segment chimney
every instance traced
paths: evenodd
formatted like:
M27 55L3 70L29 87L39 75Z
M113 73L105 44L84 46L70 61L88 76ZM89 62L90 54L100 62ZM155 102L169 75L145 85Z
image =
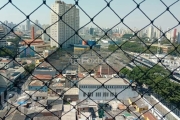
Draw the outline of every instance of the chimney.
M32 26L31 33L31 39L34 40L35 38L35 36L34 33L35 35L34 30L34 26Z

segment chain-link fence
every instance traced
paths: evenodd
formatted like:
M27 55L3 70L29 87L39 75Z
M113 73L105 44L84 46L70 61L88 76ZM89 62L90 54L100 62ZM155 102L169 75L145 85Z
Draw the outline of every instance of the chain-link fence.
M180 75L179 66L180 62L179 55L180 33L178 30L180 24L178 10L179 0L158 0L160 1L132 0L127 1L113 0L89 1L81 0L67 1L53 0L29 1L5 0L0 2L0 68L0 89L1 93L0 118L3 120L61 120L73 119L76 120L99 120L99 119L112 120L179 120L180 114ZM20 21L16 24L7 21L15 21ZM24 11L31 10L28 14ZM48 18L51 21L47 24ZM39 23L38 19L42 19ZM23 6L23 1L26 6Z

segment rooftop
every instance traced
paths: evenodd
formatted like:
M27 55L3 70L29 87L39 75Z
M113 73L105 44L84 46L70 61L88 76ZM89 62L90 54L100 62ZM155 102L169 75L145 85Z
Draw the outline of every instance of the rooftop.
M103 85L101 84L110 85L130 85L121 78L99 78L87 77L83 79L79 82L79 85Z
M136 97L132 97L134 98L129 98L131 102L134 102L137 106L138 107L140 108L148 106L149 105L145 104L144 100L141 99L143 98Z
M44 86L43 82L39 80L35 80L33 81L28 85L33 86Z
M46 97L48 93L47 92L43 92L38 91L34 92L33 96L35 97L38 96L38 97L41 96L45 96Z
M35 44L44 43L44 41L40 39L36 39L34 40L30 39L26 39L24 40L18 44L25 45L31 44L31 45Z
M78 95L79 93L79 89L77 88L72 88L70 89L68 88L63 89L66 91L65 94L66 95Z
M150 120L157 120L157 118L152 114L149 112L147 112L143 114L145 118L148 118Z
M36 74L38 75L33 75L35 76L31 79L35 80L39 79L40 80L52 80L52 76L50 75L44 75Z

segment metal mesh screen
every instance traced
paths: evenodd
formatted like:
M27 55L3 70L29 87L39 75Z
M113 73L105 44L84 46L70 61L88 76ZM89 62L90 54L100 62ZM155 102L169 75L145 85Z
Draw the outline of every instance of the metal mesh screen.
M100 119L113 120L179 120L180 112L180 101L179 52L180 34L178 30L180 24L178 10L179 0L161 0L157 1L135 0L124 1L114 0L84 1L85 0L64 1L57 0L48 1L44 0L38 1L32 1L33 7L28 5L24 6L19 1L13 0L0 1L0 36L0 79L1 101L0 119L5 120L54 120L65 120L69 119L96 120ZM50 18L50 22L46 26L40 23L46 21ZM16 25L7 21L15 21L19 21ZM5 18L9 18L9 20L4 22ZM24 11L30 10L28 14ZM38 23L38 19L43 20ZM169 26L168 30L165 28Z

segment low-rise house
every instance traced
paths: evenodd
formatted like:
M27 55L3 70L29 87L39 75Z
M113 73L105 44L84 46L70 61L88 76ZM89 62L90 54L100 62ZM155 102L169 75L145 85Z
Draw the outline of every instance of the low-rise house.
M47 92L41 92L38 91L34 92L34 94L32 96L33 99L39 101L40 100L47 99Z
M4 58L0 58L0 68L3 69L3 68L6 69L10 68L14 66L14 63L12 59Z
M76 113L76 109L73 108L73 105L69 104L70 105L64 105L64 111L62 113L61 120L77 120L76 117L77 117Z
M72 88L68 89L70 88L65 88L64 91L65 91L64 94L64 100L69 101L75 101L79 100L79 88Z
M56 93L54 94L61 93L62 93L64 88L64 84L63 83L55 82L56 83L52 83L50 86L51 90L54 90L52 91Z
M0 87L4 87L5 88L14 86L13 85L13 81L10 79L11 75L9 71L5 70L0 70Z
M37 65L33 73L34 74L39 74L43 75L44 74L48 75L55 76L56 72L56 71L49 63L45 62L40 62L39 64L37 61L39 60L36 61L37 63L36 62Z
M41 81L39 80L35 80L31 82L28 87L30 91L36 91L47 92L48 91L48 87Z
M58 95L49 95L47 99L47 104L50 106L58 105L63 104L63 96L61 97Z
M129 103L135 107L137 112L141 113L142 111L147 110L148 110L148 105L146 104L145 103L142 98L138 97L130 97L129 99Z
M65 87L69 87L70 88L74 87L74 85L78 86L78 74L76 70L66 70L66 74L65 72L66 76L66 80Z

